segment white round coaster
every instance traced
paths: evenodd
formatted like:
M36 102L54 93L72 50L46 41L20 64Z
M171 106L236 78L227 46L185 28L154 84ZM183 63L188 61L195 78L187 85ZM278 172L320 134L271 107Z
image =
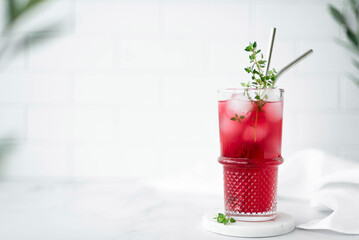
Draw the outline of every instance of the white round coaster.
M237 221L234 223L229 223L226 225L219 223L213 218L218 215L218 211L210 211L203 216L202 221L203 227L212 232L224 235L240 237L267 237L281 235L288 233L293 231L295 227L295 222L294 217L285 213L277 212L276 218L267 221L259 222L253 222Z

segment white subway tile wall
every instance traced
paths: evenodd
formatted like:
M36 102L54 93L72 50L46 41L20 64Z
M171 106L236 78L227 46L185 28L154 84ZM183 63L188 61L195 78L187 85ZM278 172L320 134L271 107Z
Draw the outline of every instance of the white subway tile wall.
M346 72L354 70L350 62L350 53L334 43L334 37L344 37L339 28L327 12L327 4L331 3L341 7L343 1L309 0L246 1L224 0L130 0L57 0L28 17L10 37L10 42L28 33L26 44L27 48L13 60L0 62L0 173L3 178L27 178L58 177L68 179L106 177L153 177L177 174L188 171L195 166L211 169L219 154L216 88L236 87L249 76L242 69L248 65L247 56L243 49L249 41L256 40L265 53L271 26L278 27L272 63L278 69L309 48L314 48L314 55L282 77L278 85L286 90L283 137L283 158L305 147L318 147L337 155L354 159L359 159L359 87L346 77ZM55 21L60 18L63 22L61 31L38 32L38 26ZM4 10L4 1L0 1L0 8ZM31 45L38 40L42 40L41 44Z

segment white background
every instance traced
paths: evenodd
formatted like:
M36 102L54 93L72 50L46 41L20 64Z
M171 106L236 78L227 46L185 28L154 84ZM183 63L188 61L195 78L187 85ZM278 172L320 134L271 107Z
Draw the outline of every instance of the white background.
M349 53L334 43L334 37L345 38L340 28L329 15L327 8L328 0L237 1L233 0L189 1L151 0L147 1L97 0L60 0L43 7L16 30L12 37L13 40L43 23L62 18L63 28L62 33L44 32L31 35L27 43L38 37L46 39L41 46L30 46L13 61L3 61L0 66L0 173L3 179L66 179L140 177L158 177L182 173L194 168L200 171L214 172L221 167L216 162L219 152L216 88L237 87L241 81L248 81L249 77L242 68L248 66L248 56L243 50L248 42L256 40L260 48L266 52L271 26L277 27L272 66L278 69L311 47L315 53L280 79L279 86L285 89L285 101L283 139L283 158L305 147L317 147L339 156L355 159L359 157L359 89L346 76L346 72L352 71ZM330 1L340 7L343 1ZM3 0L0 8L4 10Z

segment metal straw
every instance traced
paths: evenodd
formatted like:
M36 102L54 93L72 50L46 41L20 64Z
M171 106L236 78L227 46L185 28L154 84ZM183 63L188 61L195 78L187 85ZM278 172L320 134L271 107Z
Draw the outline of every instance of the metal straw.
M291 68L296 64L301 61L306 57L313 53L313 50L311 49L305 52L305 53L301 55L297 58L284 67L280 70L278 71L276 79L273 84L273 87L274 85L280 76L285 72Z
M265 71L265 76L267 76L269 70L271 59L272 53L275 37L276 32L276 28L274 26L271 31L270 39L269 40L269 44L267 63Z

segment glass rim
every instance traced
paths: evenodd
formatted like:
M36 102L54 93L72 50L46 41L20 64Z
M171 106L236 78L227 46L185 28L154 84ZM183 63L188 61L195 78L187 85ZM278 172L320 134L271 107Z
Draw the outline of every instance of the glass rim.
M239 91L252 90L250 91L255 90L277 90L282 93L286 92L285 91L284 89L280 88L220 88L216 90L218 91L216 92L220 92L235 91Z

